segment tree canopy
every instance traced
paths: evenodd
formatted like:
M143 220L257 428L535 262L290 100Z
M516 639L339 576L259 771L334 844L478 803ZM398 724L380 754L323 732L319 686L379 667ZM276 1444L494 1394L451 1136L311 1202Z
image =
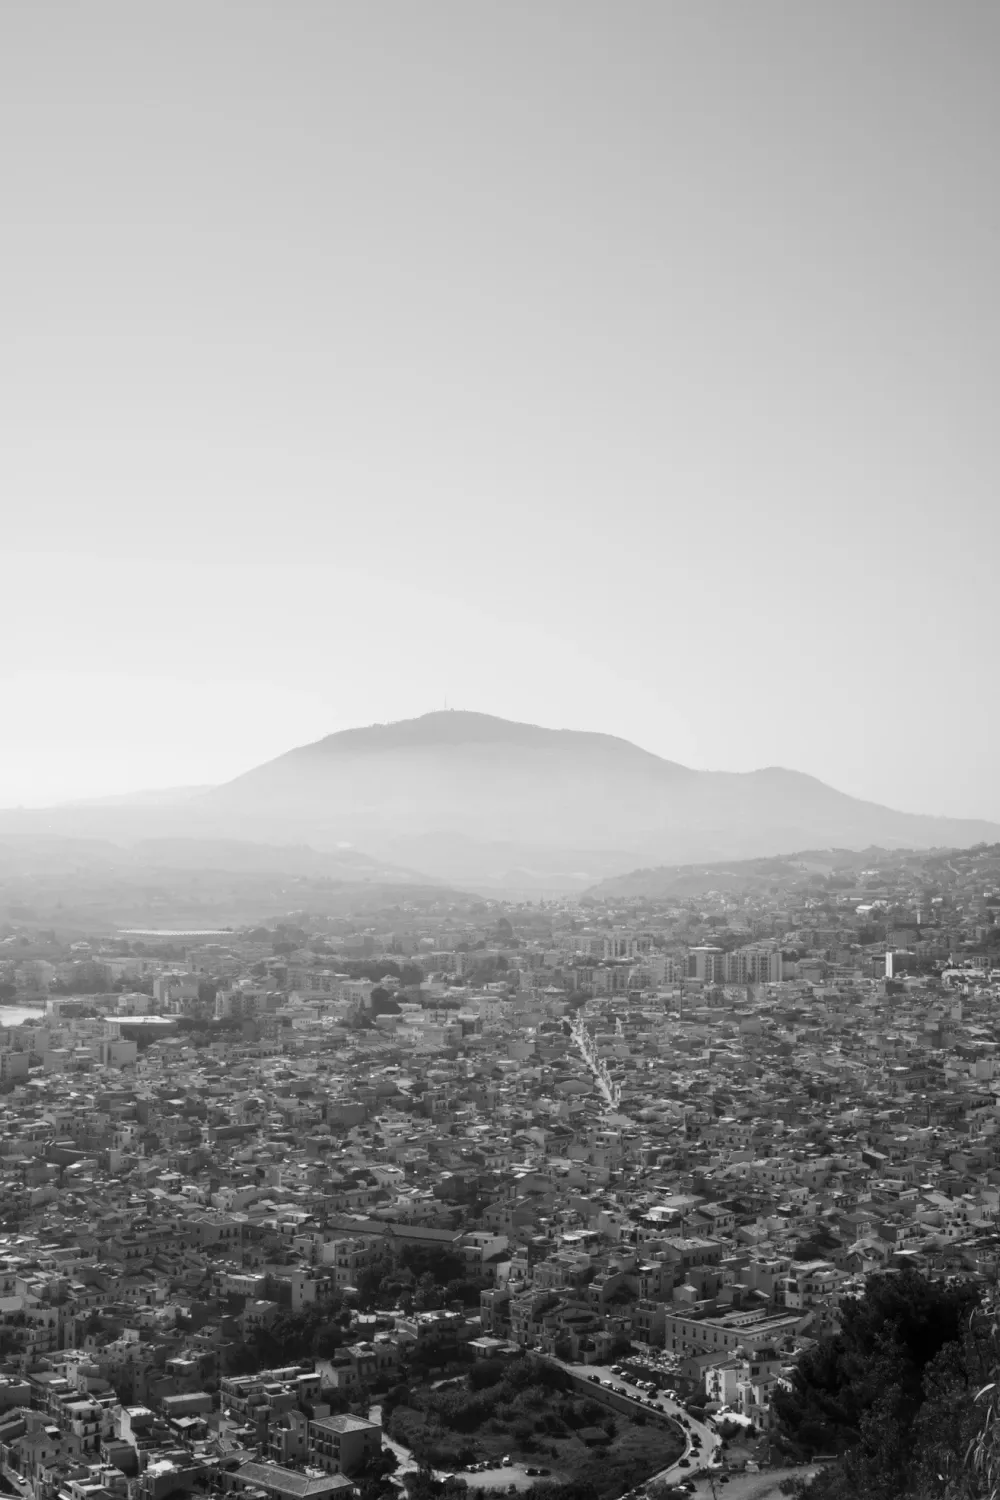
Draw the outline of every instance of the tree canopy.
M833 1452L840 1459L808 1488L813 1500L900 1500L904 1497L971 1497L980 1494L964 1456L974 1433L974 1388L994 1358L992 1326L980 1310L981 1288L967 1281L932 1280L912 1270L870 1276L863 1296L842 1303L840 1332L822 1339L801 1357L789 1390L777 1390L773 1399L777 1443L801 1457Z

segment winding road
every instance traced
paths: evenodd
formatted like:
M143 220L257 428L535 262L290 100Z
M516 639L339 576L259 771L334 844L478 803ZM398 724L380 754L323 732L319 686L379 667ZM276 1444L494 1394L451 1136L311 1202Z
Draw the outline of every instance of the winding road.
M654 1402L659 1411L674 1421L685 1440L684 1452L673 1464L649 1477L644 1483L659 1481L674 1483L694 1478L696 1470L709 1464L721 1456L722 1440L715 1429L690 1416L682 1403L659 1392L650 1394L648 1399ZM620 1388L627 1392L624 1398L634 1405L636 1412L648 1416L651 1409L639 1392L633 1393L633 1389L622 1376L614 1374L609 1365L574 1364L553 1360L575 1376L584 1378L592 1387L591 1394L599 1395L591 1377L597 1375L606 1391L608 1382L621 1396ZM694 1451L694 1437L700 1440L700 1451Z

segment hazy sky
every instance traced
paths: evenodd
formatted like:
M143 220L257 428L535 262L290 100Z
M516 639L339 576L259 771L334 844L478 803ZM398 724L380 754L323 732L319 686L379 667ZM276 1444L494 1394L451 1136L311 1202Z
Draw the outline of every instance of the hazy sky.
M3 512L0 805L221 779L333 729L450 705L625 735L666 756L708 768L794 765L852 792L913 810L1000 816L998 650L1000 359L1000 8L993 3L566 0L121 3L9 0L0 11L0 490Z

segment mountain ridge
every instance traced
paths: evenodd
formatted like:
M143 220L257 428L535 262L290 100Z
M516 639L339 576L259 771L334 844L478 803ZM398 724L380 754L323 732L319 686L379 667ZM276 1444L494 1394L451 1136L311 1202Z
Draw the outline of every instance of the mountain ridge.
M521 748L556 749L626 754L685 775L700 775L690 768L657 755L623 738L595 731L550 728L465 710L437 710L418 717L341 730L290 750L217 787L207 789L208 796L291 758L316 758L363 752L390 753L411 749L504 744Z
M461 710L444 710L412 719L342 731L287 752L195 800L202 811L221 820L236 818L257 837L305 838L320 845L337 837L378 856L443 879L483 888L555 885L570 891L642 866L779 854L810 846L962 847L1000 838L1000 824L907 813L849 796L806 772L773 766L747 772L699 771L665 759L618 737L588 731L556 730Z
M407 720L343 730L275 757L216 787L164 801L147 792L138 802L0 812L0 839L10 835L100 837L117 841L196 839L274 846L309 848L341 858L341 869L360 856L400 883L424 880L492 894L572 894L641 869L788 854L804 848L961 848L1000 841L1000 824L907 813L849 796L806 772L773 766L746 772L696 770L658 756L624 739L595 732L547 728L460 710L444 710ZM263 857L227 850L230 865Z

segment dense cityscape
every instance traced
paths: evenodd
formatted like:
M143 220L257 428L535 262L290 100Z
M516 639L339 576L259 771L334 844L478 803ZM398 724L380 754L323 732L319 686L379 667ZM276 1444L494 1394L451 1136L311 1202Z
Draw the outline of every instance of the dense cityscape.
M1000 1500L1000 697L993 692L1000 484L1000 4L638 0L150 0L0 3L0 120L4 154L0 449L2 525L0 804L0 1500Z
M291 910L234 931L65 933L9 919L0 940L2 1152L0 1179L0 1460L6 1486L25 1500L96 1500L223 1488L281 1497L519 1489L537 1484L613 1497L641 1487L651 1496L745 1485L759 1472L822 1464L840 1451L831 1425L796 1425L797 1376L834 1335L873 1277L961 1290L971 1306L988 1294L999 1264L1000 847L963 851L799 857L673 872L673 895L518 902L428 894L357 916Z

